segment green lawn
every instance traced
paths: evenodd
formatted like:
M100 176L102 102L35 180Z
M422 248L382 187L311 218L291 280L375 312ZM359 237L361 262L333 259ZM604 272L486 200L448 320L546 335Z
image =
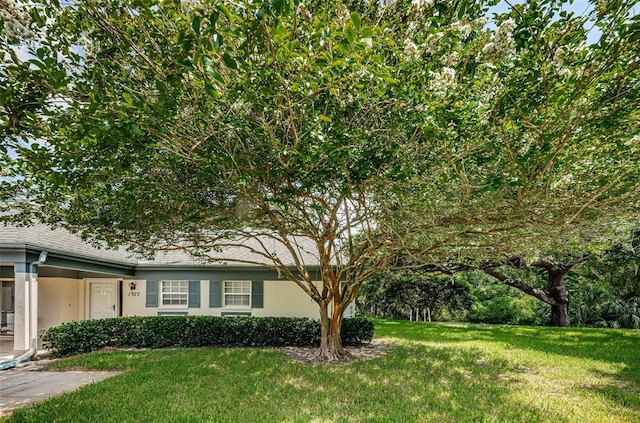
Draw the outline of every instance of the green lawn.
M376 359L341 365L305 365L293 362L280 351L268 349L207 349L110 352L85 355L55 362L54 369L125 370L120 375L26 409L17 410L7 421L62 422L328 422L356 421L408 422L640 422L640 331L542 328L376 321L376 337L389 338L395 345L388 355Z

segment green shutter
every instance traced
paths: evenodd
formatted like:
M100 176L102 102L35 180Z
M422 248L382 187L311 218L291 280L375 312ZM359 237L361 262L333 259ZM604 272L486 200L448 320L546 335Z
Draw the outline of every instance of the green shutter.
M263 308L263 281L252 281L252 286L251 290L252 294L251 304L252 308Z
M200 280L190 280L188 283L188 308L200 308Z
M152 280L146 280L146 307L158 307L158 281Z
M221 295L221 281L217 280L211 280L209 284L209 308L219 308L222 306Z

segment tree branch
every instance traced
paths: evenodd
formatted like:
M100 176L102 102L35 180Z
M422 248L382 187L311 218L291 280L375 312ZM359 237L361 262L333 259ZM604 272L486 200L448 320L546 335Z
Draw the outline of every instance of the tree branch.
M527 294L532 296L550 305L554 305L557 302L543 291L533 287L521 281L508 277L492 268L486 268L482 270L487 274L499 280L506 285L511 286L520 290Z

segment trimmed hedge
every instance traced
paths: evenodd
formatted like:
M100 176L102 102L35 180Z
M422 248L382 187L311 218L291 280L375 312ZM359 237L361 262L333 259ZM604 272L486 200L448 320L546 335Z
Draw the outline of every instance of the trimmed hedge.
M227 317L205 316L153 316L149 317L124 317L67 322L44 331L41 340L54 357L66 356L94 351L105 347L132 348L197 347L210 346L302 346L319 345L320 337L320 321L306 318L268 317ZM343 345L358 345L365 342L370 342L373 336L373 323L367 318L352 318L343 320L341 332Z

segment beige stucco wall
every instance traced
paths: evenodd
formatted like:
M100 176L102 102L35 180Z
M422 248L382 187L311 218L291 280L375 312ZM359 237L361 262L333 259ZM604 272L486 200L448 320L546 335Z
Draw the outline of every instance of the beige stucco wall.
M163 306L155 308L146 308L146 281L136 280L136 289L132 291L129 287L130 280L124 280L123 287L123 294L122 315L127 316L154 316L161 312L176 312L187 311L189 315L207 315L220 316L222 312L251 312L253 316L279 316L319 318L318 306L307 295L302 289L290 281L279 280L271 281L264 281L264 293L263 308L209 308L209 280L201 280L200 287L200 308L170 307Z
M318 306L301 288L291 281L283 280L278 281L264 281L264 308L258 309L252 309L252 316L274 316L319 318L319 310Z
M50 327L67 321L85 319L85 280L62 278L40 278L38 281L38 329L46 329Z
M300 288L291 281L281 280L264 281L263 308L209 308L209 280L201 280L200 287L200 308L146 307L146 281L125 279L122 285L122 316L156 316L160 312L186 312L190 315L207 315L220 316L222 312L251 312L251 316L277 316L319 318L318 305ZM82 280L59 278L40 278L39 283L39 314L38 325L40 329L45 329L66 321L87 319L87 280ZM136 284L136 288L132 291L129 285L133 280Z
M155 308L146 308L145 303L146 299L145 294L145 280L138 280L124 279L122 286L122 316L154 316L158 314ZM133 290L130 289L130 283L132 282L136 283L136 288Z

